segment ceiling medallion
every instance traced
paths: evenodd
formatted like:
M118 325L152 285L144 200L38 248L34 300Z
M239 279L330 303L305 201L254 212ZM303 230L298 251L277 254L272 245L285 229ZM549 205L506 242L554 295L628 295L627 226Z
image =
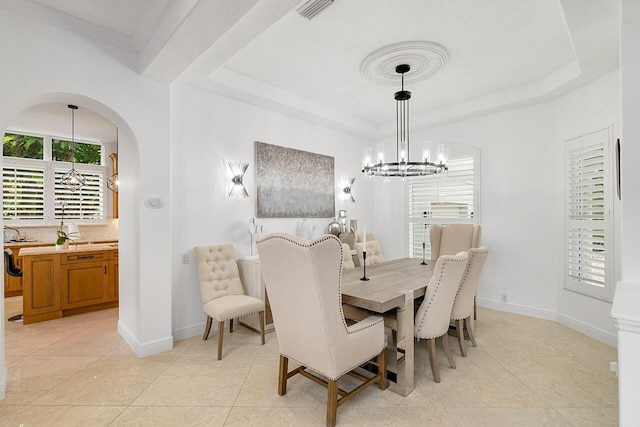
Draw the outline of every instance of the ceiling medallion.
M448 64L448 52L442 45L425 41L408 41L394 44L378 49L367 56L361 63L360 72L365 78L379 84L398 85L398 75L395 68L399 64L406 64L410 66L410 70L404 78L406 83L416 83L427 79L436 74Z

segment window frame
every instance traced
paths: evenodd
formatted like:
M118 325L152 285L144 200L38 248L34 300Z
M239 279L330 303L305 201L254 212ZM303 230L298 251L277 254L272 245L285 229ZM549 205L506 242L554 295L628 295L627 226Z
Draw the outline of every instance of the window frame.
M473 158L473 210L471 218L461 218L430 216L430 217L413 218L411 210L412 191L411 180L419 180L425 182L435 182L435 180L453 180L445 175L443 178L431 176L416 178L409 178L406 186L406 202L407 210L406 219L407 253L410 258L421 259L423 255L422 250L416 250L416 245L414 241L412 226L420 225L424 234L423 240L425 244L425 259L430 259L430 240L429 236L430 226L434 224L444 225L451 224L470 223L476 225L480 225L481 200L480 196L481 182L481 152L480 148L465 144L456 143L454 144L448 144L450 155L450 161L459 160L469 158Z
M43 160L37 159L3 156L3 168L8 167L36 167L44 169L44 219L4 219L4 225L21 227L26 226L57 226L62 218L56 217L55 194L55 169L71 169L71 162L52 161L52 139L67 139L53 135L46 135L30 132L19 131L14 129L7 129L5 133L34 136L44 138ZM107 223L107 206L108 202L107 189L107 167L105 163L105 145L100 142L83 140L74 140L76 142L101 146L101 165L78 163L73 163L75 169L82 173L101 174L102 186L102 213L101 218L93 219L64 217L65 221L71 221L77 224L88 224L95 225Z
M614 162L613 125L605 127L563 141L564 157L564 268L563 289L607 302L612 302L615 285L615 247L614 206ZM581 147L593 147L594 143L589 141L598 138L598 134L607 139L602 143L603 163L602 178L603 202L602 226L597 228L603 232L603 245L604 249L603 262L604 278L601 286L594 284L592 279L576 280L570 273L572 266L570 251L570 240L575 241L575 236L570 232L577 228L586 229L592 234L596 232L595 224L600 225L595 218L575 219L570 218L570 208L569 160L570 144L581 144ZM580 241L583 246L588 246L588 238ZM581 246L581 250L588 250Z

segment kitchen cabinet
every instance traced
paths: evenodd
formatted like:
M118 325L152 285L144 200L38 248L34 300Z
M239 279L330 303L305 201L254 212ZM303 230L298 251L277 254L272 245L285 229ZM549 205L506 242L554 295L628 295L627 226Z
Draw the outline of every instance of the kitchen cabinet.
M63 250L56 250L50 247L21 249L20 255L23 261L23 309L24 323L27 324L85 312L115 307L118 305L118 278L117 249L105 244L83 245Z

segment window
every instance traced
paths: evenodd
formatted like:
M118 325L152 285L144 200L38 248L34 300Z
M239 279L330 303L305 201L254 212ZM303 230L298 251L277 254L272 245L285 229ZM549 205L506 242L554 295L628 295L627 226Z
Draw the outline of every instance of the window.
M104 223L104 193L106 167L102 165L103 151L101 144L82 142L76 142L75 168L87 179L86 184L74 193L59 185L60 178L71 168L72 148L69 141L44 136L7 133L3 140L4 163L3 168L3 218L8 225L35 225L54 224L62 218L64 208L64 219L71 219L81 223Z
M566 141L565 147L566 171L566 224L565 247L566 263L565 288L574 291L609 301L612 299L613 265L613 234L611 216L612 179L611 174L611 128L606 128L595 132Z
M472 147L456 145L457 155L448 161L448 171L441 177L417 177L409 178L408 187L408 220L409 228L408 232L409 256L413 258L421 258L430 259L429 227L433 224L468 223L478 224L479 188L479 165L480 153L478 149Z

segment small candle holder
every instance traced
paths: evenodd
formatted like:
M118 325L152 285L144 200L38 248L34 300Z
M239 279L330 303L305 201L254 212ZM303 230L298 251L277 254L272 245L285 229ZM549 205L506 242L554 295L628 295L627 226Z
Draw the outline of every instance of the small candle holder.
M427 265L427 263L425 261L426 243L424 241L422 244L423 253L422 256L422 260L421 265Z
M359 280L364 281L369 281L369 278L366 277L366 251L363 251L363 277Z

